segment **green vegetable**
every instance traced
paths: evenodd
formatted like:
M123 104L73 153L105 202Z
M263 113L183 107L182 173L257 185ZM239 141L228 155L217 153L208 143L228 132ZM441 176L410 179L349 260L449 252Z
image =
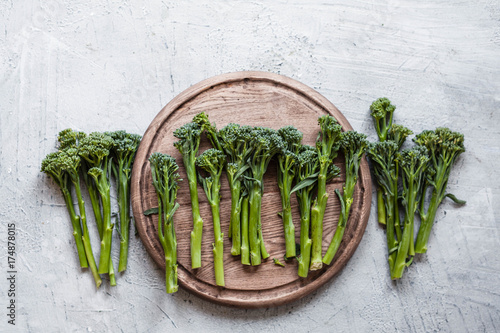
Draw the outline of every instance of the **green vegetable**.
M89 233L86 221L85 207L81 192L79 172L80 164L80 158L75 148L65 148L60 151L48 154L42 162L41 171L47 174L54 180L61 190L69 213L73 228L73 236L74 236L81 268L85 268L90 266L97 288L101 285L102 281L99 275L93 254L90 241ZM75 212L73 199L71 193L72 186L74 186L77 198L80 215Z
M88 173L92 178L98 193L102 208L102 221L100 234L101 238L101 247L99 265L99 273L102 274L108 273L110 278L110 285L116 285L115 275L111 257L112 230L114 226L111 222L111 206L110 183L111 164L110 161L110 151L114 143L113 139L105 133L93 132L79 141L78 150L79 154L85 161L88 168Z
M223 233L221 232L220 215L220 188L221 186L220 179L224 165L227 157L221 151L211 147L196 158L196 166L206 172L210 176L204 177L200 174L198 178L203 187L210 205L213 219L214 237L215 238L213 246L214 262L215 276L216 284L220 286L224 286L223 251Z
M303 144L298 155L298 162L296 165L296 175L297 183L291 192L295 192L299 206L300 218L300 254L297 259L298 261L298 275L302 277L307 277L309 270L311 255L311 249L312 241L310 237L310 227L311 207L313 199L314 189L318 180L319 166L318 154L315 148Z
M401 278L403 274L404 268L410 264L415 253L414 248L414 219L415 213L418 207L419 197L425 184L425 176L429 160L427 147L422 146L417 146L411 149L407 149L402 151L397 160L402 171L402 181L403 185L402 200L405 212L404 225L404 229L398 245L396 260L393 268L391 272L391 278L396 279Z
M360 163L362 157L368 146L368 142L366 139L366 135L353 131L348 131L341 134L341 138L340 145L345 157L346 179L342 196L338 190L335 191L340 200L341 208L341 212L336 230L328 249L323 259L323 263L329 265L332 261L341 243L348 220L350 210L353 200L355 186L357 182Z
M121 272L125 270L127 266L128 251L129 245L129 232L131 216L130 207L130 184L133 164L136 151L142 138L140 135L130 134L122 130L106 134L111 136L114 142L112 148L112 166L113 174L115 178L117 186L117 195L119 212L120 224L119 232L120 236L120 251L118 271Z
M230 219L229 236L232 240L231 255L237 255L241 254L242 263L249 264L249 252L248 243L242 244L248 240L248 233L242 236L241 218L243 214L242 204L243 204L242 194L245 190L243 184L245 171L249 168L247 161L252 151L250 144L252 127L248 126L241 126L237 124L229 124L218 131L219 140L222 150L227 155L228 163L226 169L231 195L231 210ZM244 217L248 220L248 216Z
M274 258L273 259L274 264L278 266L285 267L285 265L278 260L280 259Z
M249 233L250 254L252 266L261 264L261 257L265 259L270 256L266 250L262 236L261 207L262 197L264 188L263 177L272 158L276 154L283 148L283 143L282 139L276 130L262 127L254 127L250 134L251 138L249 142L252 150L248 160L251 172L251 183L249 191L249 203L250 205L248 229Z
M199 147L200 141L200 137L202 130L199 124L191 122L174 131L174 136L180 140L173 144L182 155L184 165L186 170L188 181L191 200L193 223L193 230L191 233L190 246L191 244L191 264L193 269L201 267L201 250L203 221L200 213L199 206L197 180L197 174L195 165L196 157Z
M368 154L372 162L375 178L383 195L383 202L385 206L385 211L387 211L386 220L386 234L389 258L388 259L391 272L396 258L398 241L401 237L401 231L398 200L398 190L399 168L398 160L399 152L398 145L392 141L379 142L371 143L368 149Z
M298 162L298 155L299 150L302 146L301 143L303 134L291 125L278 129L278 133L282 138L284 145L281 151L277 156L278 164L278 179L277 183L280 190L282 205L282 211L281 215L283 222L286 251L285 256L288 258L292 258L296 256L295 245L295 229L292 218L291 205L291 201L290 199L292 187L296 172L296 166Z
M319 270L322 266L322 245L323 223L324 215L329 194L326 190L326 185L328 173L334 160L337 156L340 145L340 135L342 129L334 117L327 115L319 117L318 122L320 126L320 130L316 144L316 148L318 152L319 165L319 169L317 191L317 197L313 203L311 211L311 236L312 240L311 255L311 261L310 270Z
M437 209L444 198L447 196L454 198L454 196L446 193L446 189L451 169L459 155L465 151L463 134L457 132L453 132L447 128L438 128L434 131L426 130L416 136L414 140L418 145L426 147L430 154L430 168L431 172L427 172L427 182L423 189L423 193L421 197L419 213L420 211L421 222L417 236L415 246L415 253L425 253L427 250L427 244L436 214ZM429 205L426 211L424 205L425 195L427 191L427 185L430 185L432 192ZM454 200L457 203L464 204L464 201Z
M174 158L168 155L156 152L152 154L149 158L153 183L157 194L158 202L158 236L163 248L165 257L166 293L173 293L178 290L177 265L177 244L173 216L179 205L176 201L179 180L178 167Z
M371 116L373 117L376 129L379 139L381 142L385 141L392 126L393 114L396 108L386 97L375 100L370 106ZM385 225L386 223L386 213L384 204L383 199L383 194L380 186L377 190L377 203L378 219L379 223Z

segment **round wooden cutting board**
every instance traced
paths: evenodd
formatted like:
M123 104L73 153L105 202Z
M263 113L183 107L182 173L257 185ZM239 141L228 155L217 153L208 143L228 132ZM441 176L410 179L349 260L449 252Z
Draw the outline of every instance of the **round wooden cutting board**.
M298 299L314 291L341 270L353 254L362 238L369 216L371 200L371 179L367 161L363 157L351 212L342 244L332 264L318 271L310 272L307 278L298 278L296 260L284 261L285 246L282 222L278 214L281 210L280 195L276 180L276 164L272 161L265 176L262 206L262 225L264 240L270 257L257 267L241 265L240 256L234 257L230 254L231 240L227 238L230 212L230 194L225 172L222 176L221 224L224 235L224 253L225 287L216 287L213 269L212 243L214 238L211 212L203 189L199 187L200 210L204 221L202 251L202 267L195 270L190 269L190 257L189 242L192 223L190 197L181 156L173 145L176 140L173 135L174 130L191 121L197 113L206 112L211 120L219 129L229 123L276 128L291 124L304 133L303 143L314 145L319 129L317 118L324 114L332 114L346 131L352 129L345 118L334 105L314 90L292 79L280 75L262 72L238 72L218 76L205 80L189 88L176 97L160 111L147 130L139 147L135 161L132 178L132 203L137 229L148 252L161 267L165 267L163 250L157 236L157 215L145 216L143 212L158 205L152 182L148 157L155 152L167 153L175 157L180 168L181 182L178 197L180 207L174 215L174 221L178 243L178 273L180 286L208 300L221 304L247 308L267 307L281 305ZM340 211L338 199L334 192L336 188L341 189L345 178L342 155L334 162L342 168L342 175L327 186L330 194L324 221L323 254L326 250L335 230ZM296 199L292 195L292 206L297 242L299 241L300 223ZM207 139L203 136L199 153L210 147ZM273 257L285 263L285 267L278 266L273 263Z

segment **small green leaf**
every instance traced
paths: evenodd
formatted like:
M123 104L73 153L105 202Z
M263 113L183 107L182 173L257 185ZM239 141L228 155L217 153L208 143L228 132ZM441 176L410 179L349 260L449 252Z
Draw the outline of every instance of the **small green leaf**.
M278 258L273 258L273 260L274 264L282 267L284 267L286 266L277 259Z
M154 207L156 208L151 208L147 210L142 213L146 216L159 214L158 213L158 207Z
M309 186L313 184L317 181L319 173L320 172L316 172L303 180L297 184L295 186L290 193L293 193L304 188Z
M456 196L450 193L447 193L445 196L449 198L455 202L457 204L462 205L466 204L466 201L458 199L457 197L456 199Z

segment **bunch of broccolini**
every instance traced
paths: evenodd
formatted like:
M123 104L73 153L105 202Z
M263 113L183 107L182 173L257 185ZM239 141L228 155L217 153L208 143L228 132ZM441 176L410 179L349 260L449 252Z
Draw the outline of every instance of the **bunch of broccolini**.
M370 109L374 118L377 132L380 142L370 144L368 151L373 167L375 177L379 186L377 194L378 202L379 222L386 224L386 235L387 239L389 268L393 279L398 279L402 277L404 269L412 263L415 253L425 253L427 249L427 244L438 206L446 196L460 204L466 203L457 199L454 195L446 193L446 187L452 166L460 154L465 151L463 135L445 128L438 128L434 131L426 130L416 136L413 141L418 145L413 148L399 151L407 137L413 132L403 126L392 123L395 108L387 98L381 98L372 103ZM420 224L415 238L415 214L419 212ZM427 194L429 186L432 188L430 200L426 210ZM403 206L404 217L401 225L400 206ZM403 189L398 193L398 187Z

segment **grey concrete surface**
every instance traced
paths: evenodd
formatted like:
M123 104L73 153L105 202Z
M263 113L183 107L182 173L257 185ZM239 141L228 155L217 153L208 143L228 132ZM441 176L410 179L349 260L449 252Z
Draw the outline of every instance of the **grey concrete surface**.
M498 1L208 1L128 1L5 0L0 2L0 268L0 332L199 332L334 332L500 332L500 204L500 5ZM189 86L214 75L241 70L260 70L283 74L313 87L336 105L356 129L376 138L368 110L372 100L387 95L398 107L396 121L412 128L417 133L441 125L465 133L467 151L459 160L450 178L449 190L469 203L461 208L448 201L440 207L430 241L428 255L421 256L398 283L391 282L387 271L385 237L373 210L364 238L345 269L313 294L297 302L274 309L242 310L214 305L182 290L172 296L165 295L163 274L147 254L138 237L131 240L129 270L118 278L118 287L110 288L106 282L97 293L89 272L80 272L63 200L57 187L38 170L43 156L54 150L57 132L69 127L87 132L122 129L142 134L162 106ZM16 326L8 325L7 223L16 224Z

